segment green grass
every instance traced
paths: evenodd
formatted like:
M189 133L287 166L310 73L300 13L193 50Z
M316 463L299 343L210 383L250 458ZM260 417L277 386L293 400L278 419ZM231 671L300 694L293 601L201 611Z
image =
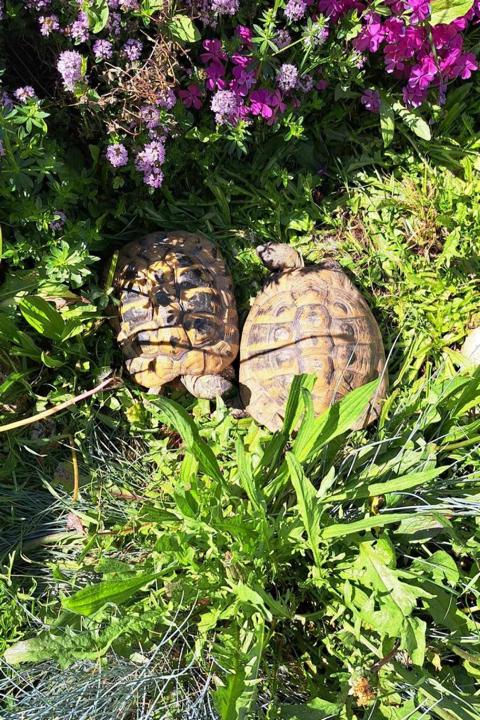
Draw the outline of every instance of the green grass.
M29 661L0 668L0 717L9 719L93 716L101 718L241 717L477 720L480 714L478 691L480 434L478 411L480 376L457 352L469 328L479 324L480 186L473 143L462 153L432 144L430 156L398 147L383 155L373 140L367 152L357 136L336 154L342 139L332 127L327 135L335 145L284 145L280 137L266 143L246 162L209 150L192 158L193 173L180 169L158 204L141 196L132 214L122 198L111 212L106 197L92 198L96 181L106 194L104 180L86 172L60 185L81 188L78 216L87 218L88 251L80 245L73 259L52 251L39 269L7 277L1 298L2 422L28 416L82 392L122 366L108 322L108 289L97 264L86 264L94 254L107 266L113 250L141 231L158 228L202 230L220 245L232 270L242 321L266 274L253 251L262 240L282 240L297 246L311 263L329 254L339 260L367 298L381 326L389 356L391 391L377 426L352 434L354 397L323 422L308 418L308 390L298 388L291 407L307 417L296 437L289 428L273 437L248 419L235 420L227 407L176 395L173 402L149 398L127 381L72 407L49 421L2 436L4 462L0 472L0 649L10 661ZM57 301L71 287L87 301L51 309L48 324L35 328L24 292L51 297L53 277ZM73 502L72 451L80 464L80 496ZM22 264L22 244L9 249L12 266ZM327 166L325 175L312 168L312 151ZM108 705L97 688L110 687Z

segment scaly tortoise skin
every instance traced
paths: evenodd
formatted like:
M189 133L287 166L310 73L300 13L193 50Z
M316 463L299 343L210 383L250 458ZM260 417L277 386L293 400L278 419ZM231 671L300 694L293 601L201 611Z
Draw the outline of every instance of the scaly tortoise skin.
M184 232L155 232L125 246L119 256L114 283L119 299L120 331L117 338L125 355L125 365L135 382L157 393L163 385L180 377L189 390L200 397L213 397L222 392L222 373L227 370L237 355L239 346L238 319L230 274L220 253L212 243L202 236ZM202 385L198 378L207 378L209 385L206 392Z
M312 393L315 414L319 414L350 391L380 376L382 380L374 400L364 415L356 424L357 428L365 426L378 416L380 401L385 395L388 383L384 349L379 327L365 300L338 264L331 260L316 266L305 267L298 253L287 245L271 244L256 249L266 266L277 271L254 301L243 330L240 352L240 393L247 411L259 423L274 431L282 427L285 408L291 384L295 374L314 373L318 377Z

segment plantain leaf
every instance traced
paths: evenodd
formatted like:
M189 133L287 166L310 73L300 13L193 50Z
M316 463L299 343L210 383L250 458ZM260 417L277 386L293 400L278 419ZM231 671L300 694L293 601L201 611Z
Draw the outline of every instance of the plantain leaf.
M290 478L296 494L298 510L308 538L308 544L313 554L317 567L321 567L321 561L319 549L319 543L321 539L320 526L320 507L315 488L305 475L300 464L293 454L289 452L285 455L290 474Z
M426 122L417 114L406 109L400 102L395 102L392 108L395 112L409 129L418 137L427 141L431 140L431 133L430 128Z
M364 531L394 523L398 523L413 516L405 513L387 513L389 514L378 515L371 517L364 518L358 521L347 523L334 524L321 530L321 536L323 540L328 540Z
M39 296L33 296L22 299L19 305L20 310L24 318L37 332L46 337L53 340L60 340L65 330L65 323L60 313L56 310L43 298Z
M106 580L96 584L85 587L78 591L73 595L62 600L62 606L66 609L77 614L88 616L92 615L102 608L105 604L110 603L120 605L141 589L161 576L164 573L145 573L121 579L116 579Z
M184 408L173 400L161 397L158 397L151 401L155 405L159 407L166 420L166 424L173 426L182 438L188 450L191 452L198 462L202 472L218 482L223 484L223 476L214 453L208 445L200 436L195 423Z

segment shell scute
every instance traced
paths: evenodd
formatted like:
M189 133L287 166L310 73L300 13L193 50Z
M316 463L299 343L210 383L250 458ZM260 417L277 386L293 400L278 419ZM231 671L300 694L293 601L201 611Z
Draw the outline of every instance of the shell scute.
M315 373L317 379L312 393L316 415L320 413L351 390L364 384L384 373L384 378L379 396L386 390L385 357L380 331L367 303L345 273L336 267L314 267L286 271L273 277L254 301L244 328L240 353L240 389L242 397L253 417L273 430L279 430L293 377L301 373ZM379 407L374 407L367 419L373 419ZM268 401L268 412L263 406Z
M118 337L126 358L126 367L138 383L147 387L156 387L168 382L183 374L201 375L205 373L220 373L234 361L239 346L238 321L230 275L220 254L206 238L183 232L154 233L126 246L119 257L114 284L119 300L120 330Z

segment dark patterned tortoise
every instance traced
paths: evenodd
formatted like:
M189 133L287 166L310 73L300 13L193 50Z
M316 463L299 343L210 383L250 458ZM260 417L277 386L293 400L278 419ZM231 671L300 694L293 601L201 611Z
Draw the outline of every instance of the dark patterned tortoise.
M179 378L187 389L196 397L211 398L224 393L232 386L229 377L230 366L238 353L239 343L238 321L230 274L218 249L203 236L182 232L163 233L155 232L125 246L118 260L114 283L119 303L120 330L117 338L124 352L126 368L136 382L154 393L160 391L162 386Z
M319 414L350 391L380 376L382 380L374 400L355 427L363 427L378 416L380 402L385 395L388 383L384 349L379 327L364 298L335 261L326 261L316 266L305 267L300 254L288 245L271 243L256 249L265 266L275 273L254 301L243 330L240 352L240 393L247 411L259 423L274 431L281 428L290 387L295 374L314 373L317 377L313 392L314 413Z

